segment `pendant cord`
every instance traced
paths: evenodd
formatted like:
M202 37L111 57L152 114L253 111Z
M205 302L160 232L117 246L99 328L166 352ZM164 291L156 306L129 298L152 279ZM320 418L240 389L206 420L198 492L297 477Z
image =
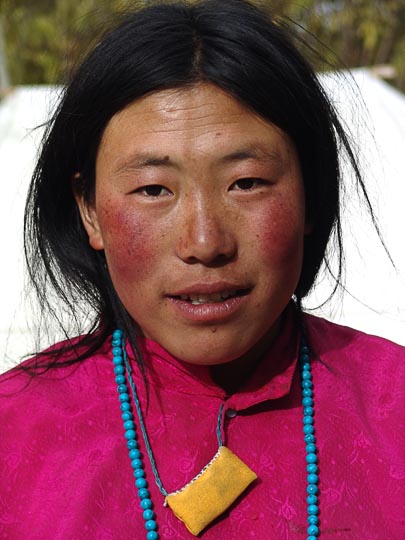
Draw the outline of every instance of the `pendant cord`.
M156 463L147 433L135 384L132 375L132 370L128 360L128 359L124 340L122 347L123 355L123 359L132 393L136 410L146 449L150 462L156 484L163 496L165 497L169 494L164 488L158 472ZM225 403L222 403L219 409L216 432L218 443L218 448L223 447L222 428L223 411Z
M219 449L223 445L222 432L222 425L223 411L225 403L222 403L219 409L218 417L217 422L217 428L216 432L217 432L218 445Z
M132 370L128 360L126 352L125 341L124 341L122 346L123 354L123 358L126 370L134 401L135 406L137 413L146 449L148 455L155 480L157 486L160 491L165 498L168 494L168 493L163 486L157 468L155 460L153 453L146 430L144 421L136 388L132 375Z

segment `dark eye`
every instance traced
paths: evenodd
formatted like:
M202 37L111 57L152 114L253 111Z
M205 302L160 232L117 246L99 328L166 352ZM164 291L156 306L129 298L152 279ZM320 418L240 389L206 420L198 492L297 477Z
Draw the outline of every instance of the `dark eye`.
M168 189L161 185L157 184L150 184L152 185L147 185L140 188L135 191L142 194L143 194L148 197L159 197L168 195L170 192Z
M264 184L265 183L263 180L256 178L243 178L238 180L233 184L232 189L235 189L241 191L246 191L251 190Z

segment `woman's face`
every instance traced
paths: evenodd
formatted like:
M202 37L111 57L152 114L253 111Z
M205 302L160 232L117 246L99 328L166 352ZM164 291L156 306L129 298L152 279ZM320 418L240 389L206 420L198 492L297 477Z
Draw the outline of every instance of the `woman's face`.
M249 110L216 86L200 84L188 89L160 91L136 101L114 116L105 129L96 160L95 203L90 205L79 198L79 204L91 246L97 250L104 250L113 284L122 302L145 336L156 341L176 357L194 364L216 365L244 356L258 343L272 340L277 330L277 322L295 290L301 271L304 236L306 232L304 193L299 162L294 145L287 135Z

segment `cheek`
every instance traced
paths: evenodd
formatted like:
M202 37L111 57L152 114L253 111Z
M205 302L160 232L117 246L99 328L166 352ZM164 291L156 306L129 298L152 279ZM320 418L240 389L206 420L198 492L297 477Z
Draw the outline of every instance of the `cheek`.
M106 257L113 281L116 279L135 278L140 280L150 273L151 265L153 265L159 253L159 247L155 237L156 233L154 229L152 220L138 214L129 208L118 207L111 204L112 211L105 211L100 221L103 234Z
M304 233L303 228L303 215L300 206L291 202L281 200L279 201L274 201L270 208L265 208L258 213L255 221L257 233L257 245L260 252L259 254L260 259L266 263L272 271L288 271L295 270L294 274L301 269L303 242Z

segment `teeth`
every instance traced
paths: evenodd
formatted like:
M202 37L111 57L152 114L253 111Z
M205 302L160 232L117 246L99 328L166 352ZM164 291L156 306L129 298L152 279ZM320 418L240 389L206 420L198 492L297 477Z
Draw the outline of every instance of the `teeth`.
M237 290L227 290L229 291L224 291L220 293L208 294L181 295L180 298L183 300L189 301L191 304L196 305L208 303L215 303L220 302L228 298L236 295Z

